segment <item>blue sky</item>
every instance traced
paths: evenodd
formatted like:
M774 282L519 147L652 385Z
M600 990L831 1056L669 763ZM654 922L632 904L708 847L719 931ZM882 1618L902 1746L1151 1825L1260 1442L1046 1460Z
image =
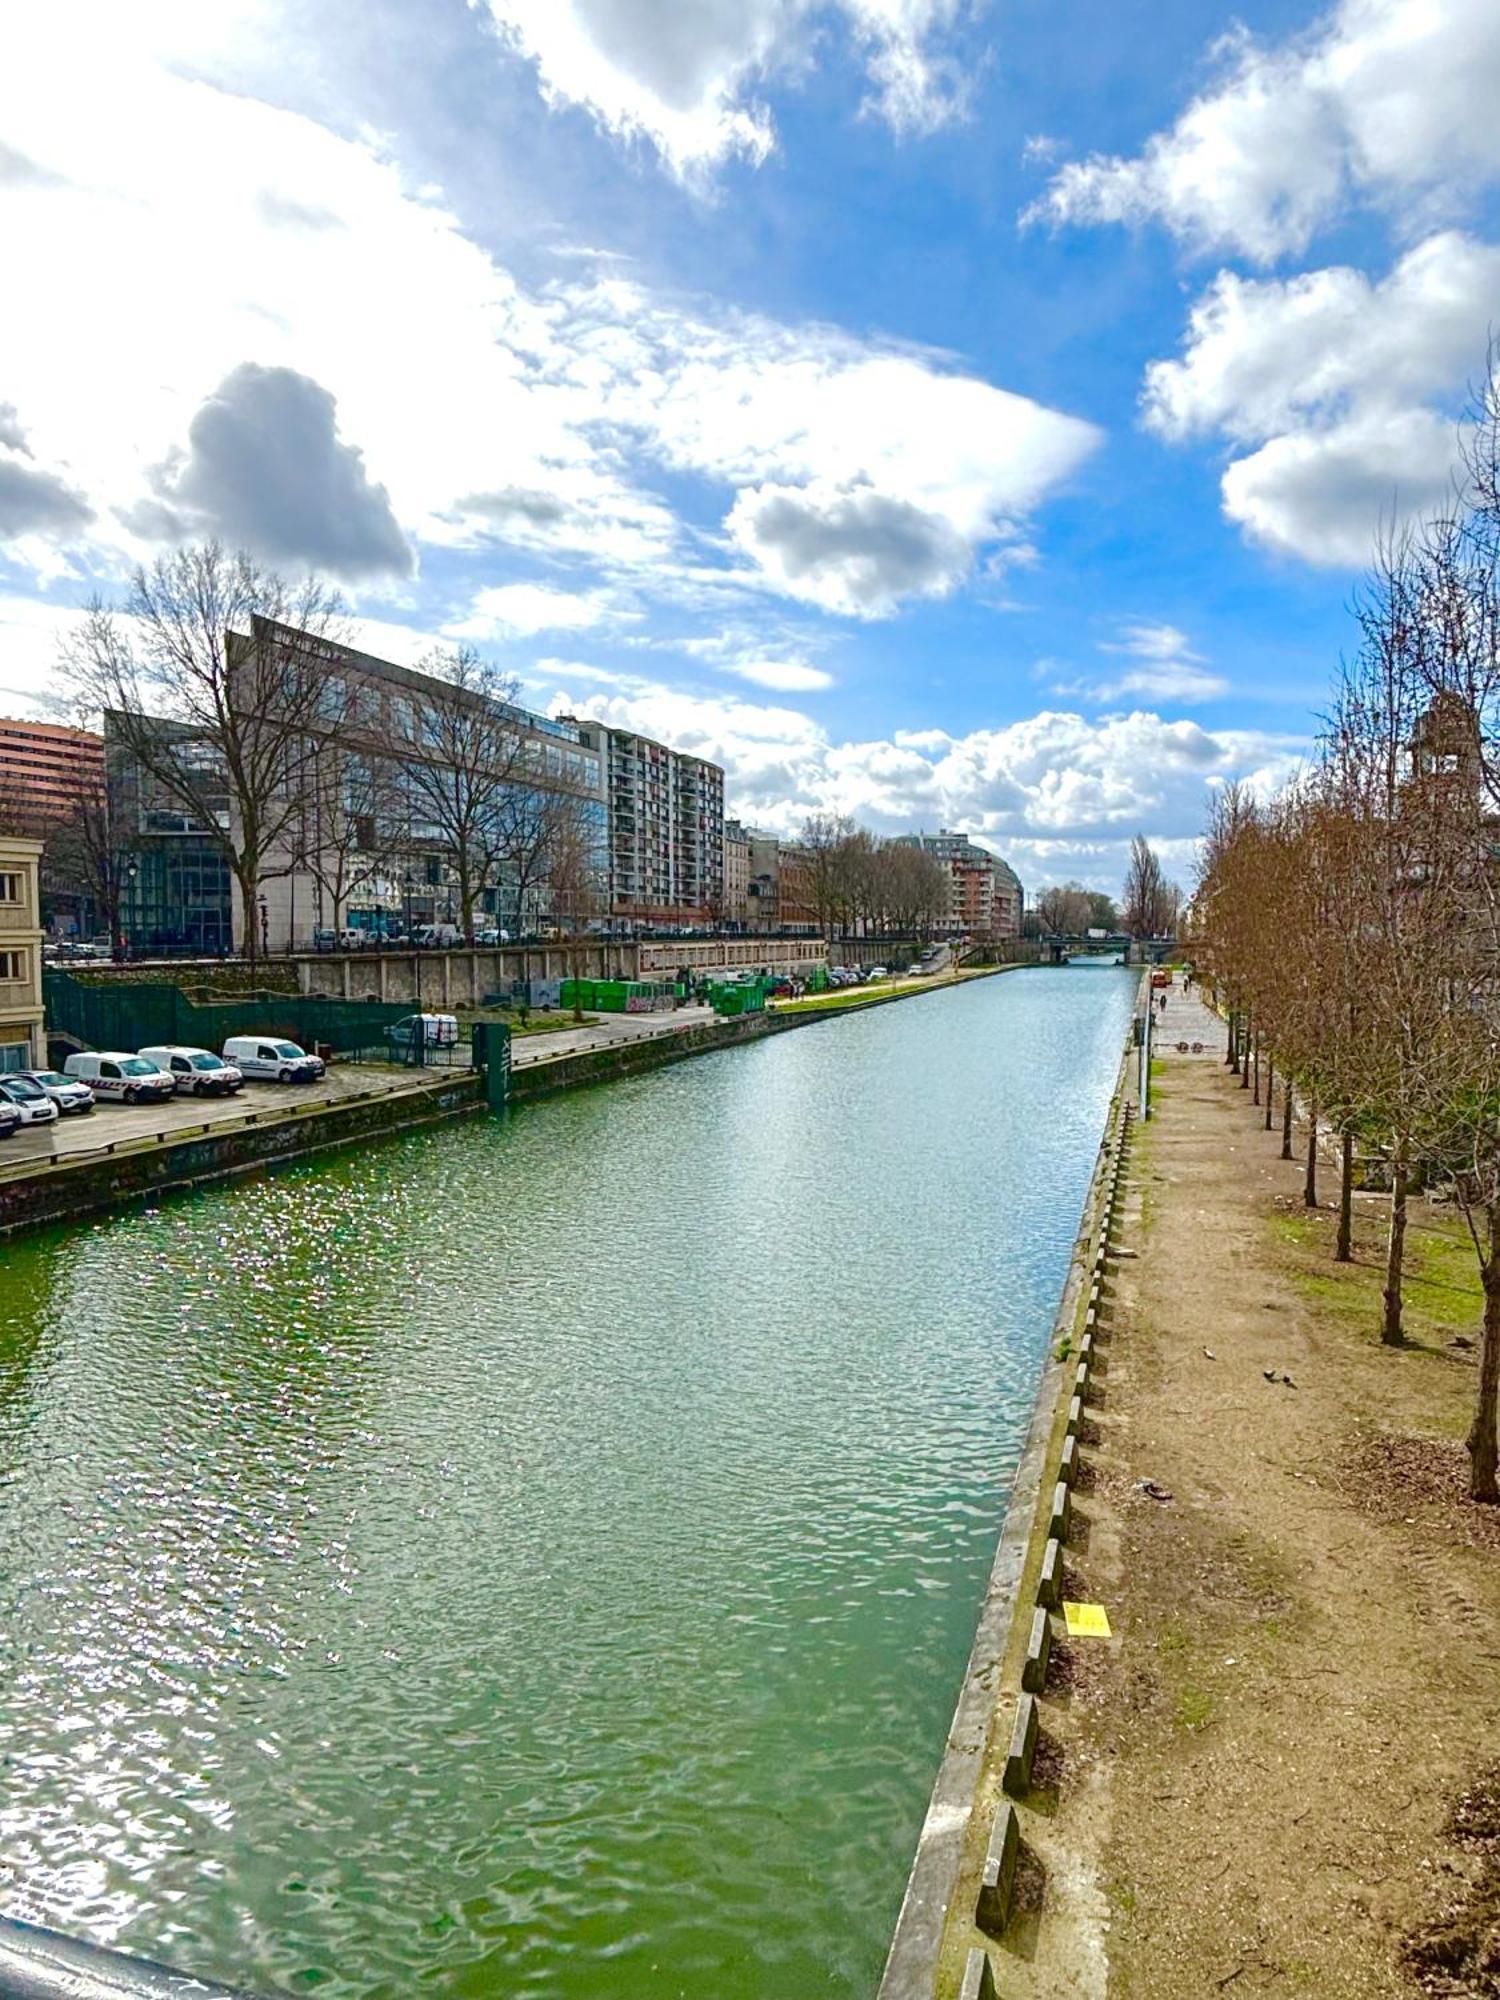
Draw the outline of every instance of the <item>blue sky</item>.
M810 809L848 810L880 830L961 825L1009 856L1032 888L1069 874L1114 887L1131 834L1150 833L1185 874L1207 787L1242 773L1270 785L1297 760L1350 631L1345 605L1382 513L1430 506L1445 489L1467 382L1499 317L1500 11L1491 0L1343 0L1336 5L915 0L326 0L141 0L131 8L61 3L30 12L0 83L0 226L13 307L0 334L0 709L41 713L62 698L52 659L75 609L174 538L211 533L340 579L360 641L402 660L466 639L502 660L537 707L587 709L722 760L734 809L788 830Z

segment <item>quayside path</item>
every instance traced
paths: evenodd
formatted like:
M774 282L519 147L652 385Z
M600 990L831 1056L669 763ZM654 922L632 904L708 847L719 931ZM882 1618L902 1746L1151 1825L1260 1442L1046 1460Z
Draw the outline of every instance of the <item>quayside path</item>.
M1152 1121L1138 1131L1096 1392L1087 1417L1063 1595L1105 1607L1113 1637L1058 1639L1048 1677L1033 1794L1022 1803L1018 1912L988 1948L1000 1996L1197 2000L1217 1994L1318 1995L1320 2000L1495 1994L1500 1916L1500 1517L1465 1501L1463 1435L1472 1405L1479 1298L1472 1254L1442 1211L1419 1210L1412 1241L1408 1347L1382 1350L1377 1338L1384 1214L1378 1195L1358 1197L1356 1264L1333 1264L1333 1213L1302 1207L1300 1166L1280 1161L1280 1095L1274 1133L1222 1063L1162 1060ZM1178 990L1163 1039L1210 1042L1212 1022Z

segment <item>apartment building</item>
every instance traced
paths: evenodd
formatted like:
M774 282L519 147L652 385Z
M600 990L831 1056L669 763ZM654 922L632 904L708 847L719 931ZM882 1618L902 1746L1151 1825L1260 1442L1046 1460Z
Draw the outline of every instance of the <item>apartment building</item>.
M747 926L754 933L798 932L816 933L820 925L814 899L810 858L800 845L771 833L749 828L747 832L748 855Z
M726 819L724 823L724 875L723 920L725 928L738 931L747 929L749 917L750 835L742 823L735 819Z
M945 925L950 934L989 938L1019 937L1024 909L1024 890L1016 873L1002 858L977 845L965 834L943 830L937 835L920 834L901 837L944 863L951 879Z
M673 750L641 734L565 716L559 720L577 733L582 746L599 758L604 773L607 813L608 879L606 897L607 920L616 926L716 924L722 920L725 898L724 773L716 764Z
M0 834L0 1072L46 1065L42 987L39 871L41 842Z
M0 717L0 806L8 818L41 831L47 822L68 816L82 797L98 796L104 782L104 749L102 737L92 732L53 723Z

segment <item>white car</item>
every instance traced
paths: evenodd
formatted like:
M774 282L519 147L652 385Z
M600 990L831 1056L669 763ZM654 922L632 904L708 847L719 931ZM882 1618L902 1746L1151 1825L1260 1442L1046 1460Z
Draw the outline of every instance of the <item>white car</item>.
M0 1076L0 1096L18 1110L23 1125L48 1124L56 1122L60 1115L58 1106L40 1085L14 1072Z
M225 1041L222 1053L225 1061L234 1064L247 1079L277 1081L282 1083L315 1081L325 1074L325 1066L321 1058L305 1051L295 1043L270 1036L238 1036Z
M132 1104L139 1102L159 1103L174 1094L174 1082L139 1054L113 1051L87 1051L70 1055L63 1066L66 1078L86 1083L96 1097Z
M238 1067L210 1051L186 1046L163 1045L143 1048L139 1053L164 1073L171 1076L176 1092L200 1095L227 1095L240 1090L244 1083L243 1074Z
M39 1085L55 1103L61 1116L88 1114L94 1109L95 1101L92 1090L81 1080L70 1078L55 1070L33 1070L20 1073L24 1078Z

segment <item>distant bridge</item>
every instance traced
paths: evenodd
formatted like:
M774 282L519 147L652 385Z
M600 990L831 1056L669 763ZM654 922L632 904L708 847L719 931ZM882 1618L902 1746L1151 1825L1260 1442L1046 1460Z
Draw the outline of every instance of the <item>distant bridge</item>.
M1122 955L1127 965L1160 964L1176 955L1176 937L1141 939L1122 932L1103 935L1051 933L1043 933L1039 940L1043 957L1053 964L1065 964L1073 956Z

